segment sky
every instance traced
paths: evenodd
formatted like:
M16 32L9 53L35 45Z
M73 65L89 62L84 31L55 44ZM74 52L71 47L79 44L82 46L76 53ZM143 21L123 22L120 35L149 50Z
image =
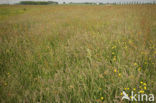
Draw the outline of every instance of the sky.
M10 4L17 3L21 1L56 1L60 3L64 2L68 2L66 3L71 2L101 2L106 3L119 2L128 2L133 1L146 2L151 2L156 1L156 0L0 0L0 4Z

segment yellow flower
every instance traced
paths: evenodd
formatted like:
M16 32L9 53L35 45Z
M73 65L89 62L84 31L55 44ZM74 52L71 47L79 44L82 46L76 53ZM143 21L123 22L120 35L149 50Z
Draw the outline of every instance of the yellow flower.
M145 83L142 85L146 86L148 84Z
M142 80L140 83L143 84Z
M139 91L140 93L144 93L144 91L142 90Z
M146 88L148 87L144 87L144 90L148 89Z
M121 91L120 95L122 96L123 94Z
M126 89L129 90L129 88Z
M116 68L115 70L114 68L114 72L117 72Z
M127 90L127 88L124 88L124 90Z
M120 77L121 75L119 72L118 76Z
M112 49L115 49L116 47L117 46L112 46Z
M137 66L139 64L135 63L134 62L134 66Z
M105 99L103 98L105 97L101 97L101 100Z
M136 89L137 88L133 88L134 92Z
M113 55L116 53L112 52Z
M116 61L116 58L114 56L113 61Z
M141 71L141 67L140 68L139 66L138 71Z

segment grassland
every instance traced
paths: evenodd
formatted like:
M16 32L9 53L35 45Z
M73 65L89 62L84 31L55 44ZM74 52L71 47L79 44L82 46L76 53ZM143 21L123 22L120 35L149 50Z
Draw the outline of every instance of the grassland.
M127 94L132 90L137 93L140 92L149 94L152 93L156 96L156 20L156 5L128 5L122 6L118 5L114 6L85 6L79 5L75 6L69 5L65 6L19 6L0 6L0 102L3 103L103 103L124 103L128 101L121 101L122 95L122 91L125 90Z

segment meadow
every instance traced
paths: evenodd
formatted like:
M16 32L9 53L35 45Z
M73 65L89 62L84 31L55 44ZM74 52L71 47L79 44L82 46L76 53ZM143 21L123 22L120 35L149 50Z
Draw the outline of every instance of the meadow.
M19 5L6 6L1 5L0 8L0 103L130 103L126 100L122 100L123 91L129 94L133 91L136 93L144 93L148 94L153 93L156 97L156 18L156 5L61 5L37 6L29 5L25 6Z

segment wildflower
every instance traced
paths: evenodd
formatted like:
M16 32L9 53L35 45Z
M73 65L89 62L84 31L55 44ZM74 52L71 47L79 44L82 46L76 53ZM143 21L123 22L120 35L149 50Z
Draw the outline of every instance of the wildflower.
M142 90L139 91L140 93L144 93L144 91Z
M118 76L120 77L121 75L119 72Z
M124 88L124 90L127 90L127 88Z
M112 56L113 55L116 53L112 52Z
M105 99L103 98L105 97L101 97L101 100Z
M113 61L116 61L116 58L114 56Z
M146 88L148 87L144 87L144 90L148 89Z
M136 89L137 88L133 88L134 92Z
M112 46L112 49L115 49L116 47L117 46Z
M135 63L134 62L134 66L137 66L139 64Z
M143 84L142 80L140 83Z
M145 83L142 85L146 86L148 84Z
M140 68L139 66L138 71L141 71L141 67Z
M115 74L117 71L115 68L114 70Z
M121 91L120 95L122 96L123 94Z
M129 90L129 88L126 89Z

